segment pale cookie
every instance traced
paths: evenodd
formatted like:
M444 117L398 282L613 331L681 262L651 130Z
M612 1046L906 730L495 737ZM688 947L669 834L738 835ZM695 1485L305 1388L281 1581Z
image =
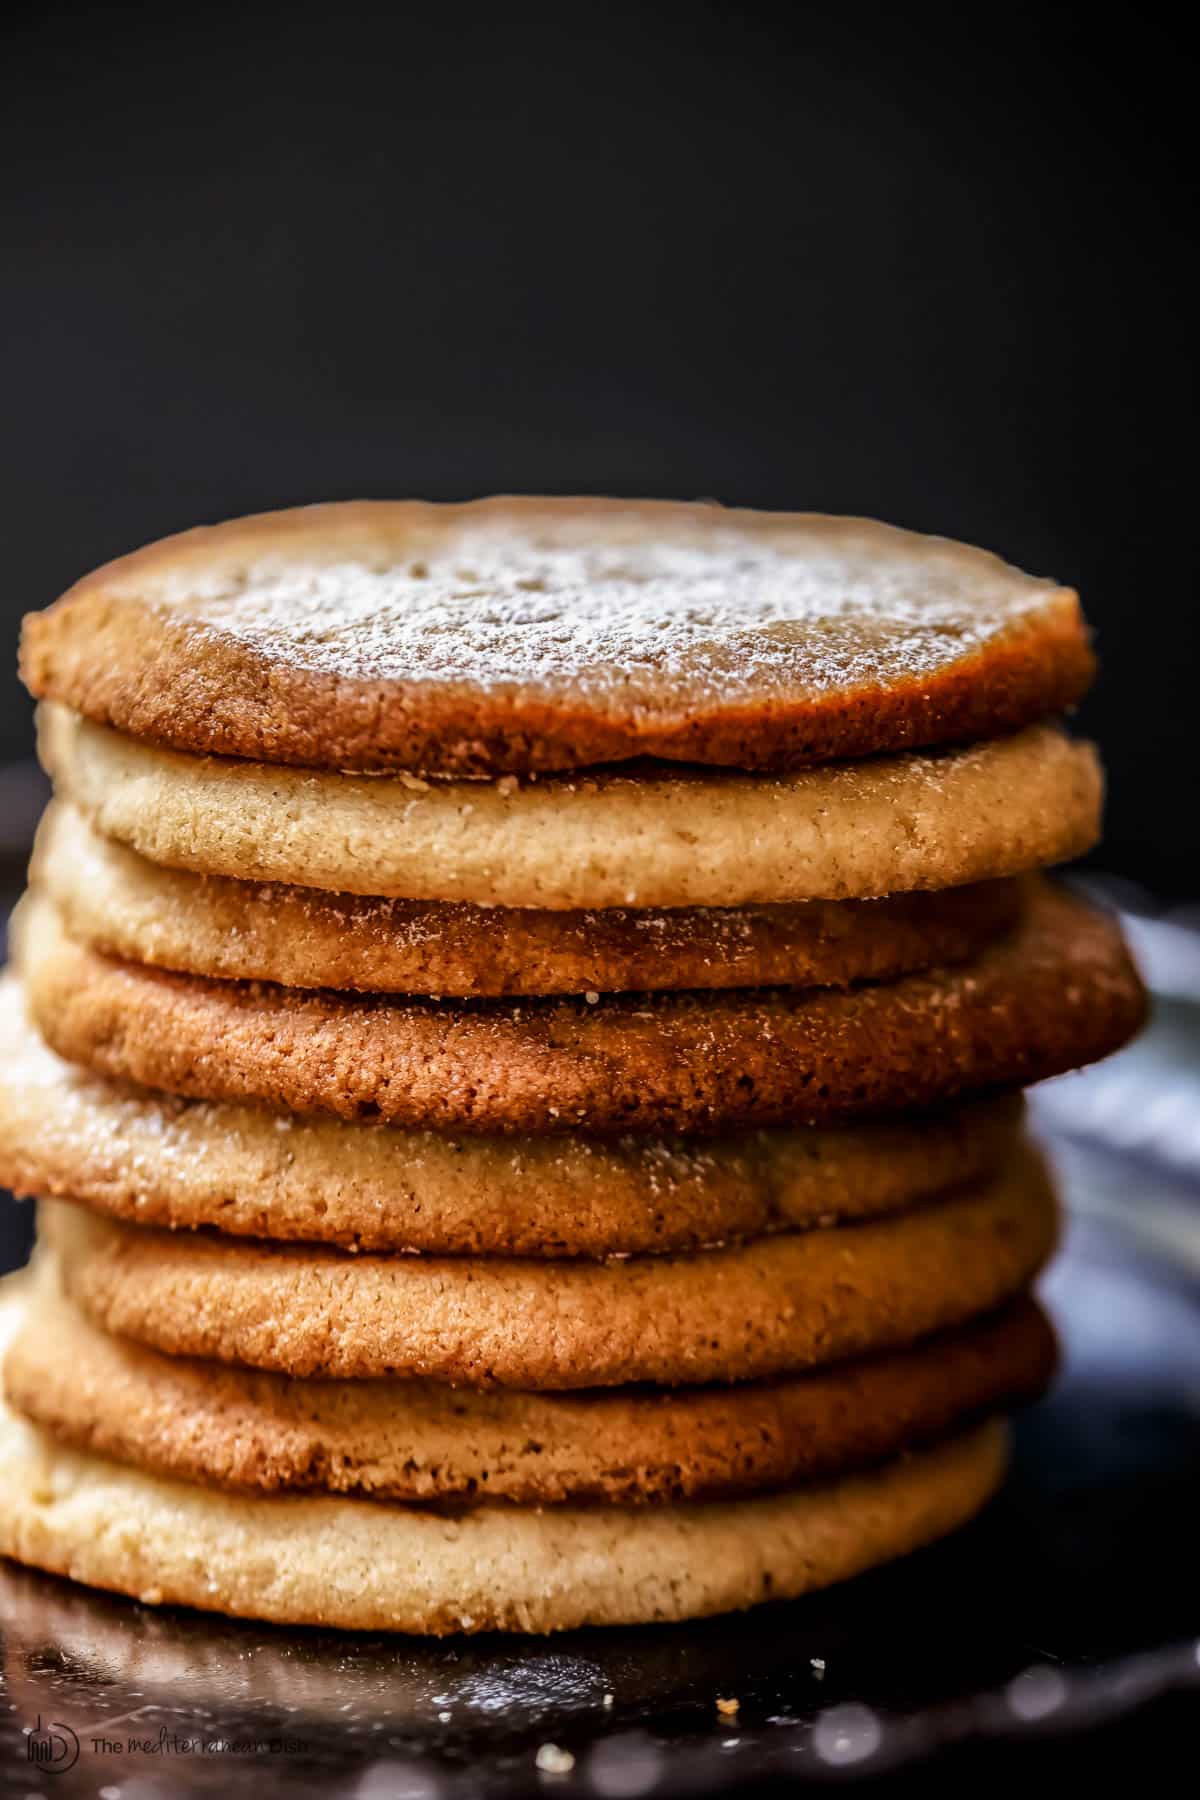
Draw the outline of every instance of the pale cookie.
M92 948L138 962L220 978L259 979L299 987L466 997L721 988L771 985L844 986L965 959L1016 920L1023 886L1017 879L861 901L808 901L789 906L564 912L330 894L317 889L204 876L156 865L91 829L73 807L52 803L39 830L30 879L55 902L69 935Z
M6 1413L0 1415L0 1555L150 1604L174 1604L282 1624L433 1635L494 1630L540 1633L593 1625L678 1621L795 1597L853 1576L943 1537L977 1513L1003 1481L1008 1435L996 1422L873 1470L777 1495L653 1508L569 1507L538 1509L487 1503L453 1518L429 1509L338 1497L233 1495L154 1476L59 1446L39 1430Z
M1026 575L979 549L858 519L616 500L499 498L463 506L356 502L266 514L172 537L96 570L47 612L26 618L20 667L29 689L131 733L181 749L325 767L479 773L573 767L643 755L749 767L781 767L914 745L985 737L1029 723L1079 699L1094 668L1076 593Z
M1000 1306L1027 1285L1053 1251L1057 1210L1044 1168L1028 1148L987 1185L894 1217L822 1231L787 1233L690 1255L593 1261L352 1255L319 1247L277 1245L121 1224L60 1200L41 1203L42 1236L59 1251L64 1289L98 1326L171 1354L198 1356L301 1376L418 1376L466 1385L550 1389L602 1387L645 1381L669 1385L764 1378L905 1344Z
M967 964L852 990L740 990L724 993L456 1003L333 995L181 976L105 958L66 939L50 903L30 895L23 904L16 938L32 1020L57 1053L106 1075L198 1098L262 1102L297 1113L320 1112L445 1132L705 1132L740 1125L821 1124L945 1102L963 1093L1032 1082L1104 1056L1124 1042L1143 1020L1144 995L1114 920L1065 893L1043 886L1017 929Z
M51 1053L27 1021L16 981L0 978L0 1184L22 1195L62 1196L143 1224L179 1227L214 1226L236 1235L329 1242L356 1249L546 1256L615 1254L690 1249L779 1230L889 1212L995 1171L1014 1146L1022 1110L1015 1095L974 1102L917 1117L828 1130L786 1128L704 1139L446 1136L268 1113L259 1108L183 1100L95 1077Z
M650 1509L568 1507L540 1510L485 1504L460 1517L360 1500L297 1496L246 1498L169 1481L65 1449L12 1417L0 1421L0 1554L153 1604L178 1604L276 1623L436 1635L491 1629L540 1633L590 1625L664 1622L706 1616L817 1590L923 1546L959 1527L985 1504L1003 1479L1008 1438L995 1423L878 1469L774 1496Z
M100 832L158 864L256 882L275 882L361 895L541 909L724 907L872 897L986 881L1067 860L1092 847L1099 829L1103 784L1095 751L1048 725L951 752L891 756L775 777L645 766L636 771L530 781L421 781L413 777L357 777L178 754L119 735L56 706L39 710L39 753L56 786Z
M1033 1397L1048 1383L1055 1361L1053 1331L1031 1301L908 1349L784 1380L731 1387L562 1394L488 1393L415 1381L303 1381L162 1354L98 1331L56 1293L50 1262L3 1367L8 1403L65 1444L162 1475L249 1491L313 1490L410 1501L499 1499L533 1505L586 1501L626 1504L720 1497L784 1487L874 1464Z

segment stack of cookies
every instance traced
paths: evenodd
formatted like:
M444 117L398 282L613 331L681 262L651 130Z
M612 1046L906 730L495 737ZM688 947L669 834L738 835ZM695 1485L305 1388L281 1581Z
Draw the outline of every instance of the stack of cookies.
M972 549L859 521L605 501L502 500L456 507L363 503L296 510L187 533L105 567L26 625L22 659L56 796L41 831L2 1007L0 1179L41 1201L36 1263L9 1288L0 1482L0 1551L100 1587L262 1619L425 1632L678 1619L800 1594L936 1539L978 1510L1003 1475L1006 1409L1040 1390L1054 1362L1051 1331L1028 1292L1055 1239L1055 1204L1045 1168L1021 1135L1021 1086L1109 1053L1137 1028L1143 997L1114 925L1036 874L1096 840L1102 787L1095 754L1054 721L1085 689L1093 666L1075 595Z

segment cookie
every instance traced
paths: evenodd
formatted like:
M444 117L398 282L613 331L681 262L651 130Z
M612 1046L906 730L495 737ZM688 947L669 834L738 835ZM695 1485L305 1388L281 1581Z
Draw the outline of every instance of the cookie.
M875 897L989 880L1070 859L1092 846L1099 831L1102 781L1094 750L1048 725L960 750L894 756L770 777L644 765L633 771L527 781L425 781L412 776L359 777L184 755L125 737L56 706L40 709L39 752L57 787L101 833L160 865L255 882L275 882L350 894L535 909L727 907Z
M39 1207L40 1234L59 1251L64 1289L98 1326L173 1355L196 1356L294 1375L350 1379L408 1375L479 1387L574 1389L648 1382L668 1385L761 1379L904 1344L1002 1305L1030 1282L1054 1248L1057 1209L1044 1168L1029 1148L989 1183L903 1214L828 1230L778 1234L734 1247L608 1261L358 1255L307 1245L276 1245L203 1233L172 1233L124 1224L58 1200Z
M1022 885L1017 879L865 901L802 902L792 906L555 912L329 894L319 890L201 876L156 865L93 831L72 807L52 804L39 831L30 877L54 902L70 936L101 952L165 968L220 978L257 979L298 987L465 997L720 988L781 984L843 987L861 980L884 980L917 968L964 960L1017 919Z
M330 1242L350 1249L541 1256L600 1255L689 1249L794 1228L889 1212L994 1172L1014 1146L1022 1112L1016 1095L968 1103L906 1120L871 1121L838 1130L776 1130L700 1139L446 1136L270 1113L259 1108L182 1100L94 1077L50 1052L27 1022L18 984L0 978L0 1184L20 1194L70 1197L122 1219L170 1227L214 1226L234 1235Z
M1042 886L1018 928L969 963L846 992L788 989L501 1002L380 999L208 981L110 960L67 939L47 901L27 897L16 938L32 1020L57 1053L105 1075L208 1100L261 1102L298 1113L323 1112L421 1129L498 1133L710 1131L737 1126L818 1125L945 1102L965 1093L1036 1081L1107 1054L1133 1034L1143 1017L1143 992L1114 921L1066 893Z
M879 1468L775 1495L665 1507L517 1507L488 1502L452 1518L431 1509L336 1497L232 1495L155 1476L56 1445L48 1436L7 1413L0 1415L0 1554L88 1585L130 1595L146 1604L172 1604L287 1625L432 1635L497 1630L542 1633L593 1625L663 1622L706 1616L817 1590L923 1546L955 1529L979 1511L1002 1481L1008 1453L1005 1429L994 1422Z
M3 1367L8 1404L61 1442L162 1476L255 1492L316 1491L420 1502L498 1500L535 1505L590 1501L619 1504L707 1499L781 1488L877 1463L1035 1396L1051 1378L1055 1357L1053 1330L1031 1301L911 1348L777 1381L728 1387L562 1394L489 1393L415 1381L306 1381L161 1354L100 1332L54 1290L54 1271L49 1264Z
M784 767L917 745L983 738L1047 716L1080 698L1094 669L1076 594L969 547L861 520L648 502L500 498L463 506L356 502L261 515L172 537L97 569L50 609L25 620L20 667L29 689L142 738L182 750L336 769L409 769L458 774L571 768L641 756L752 768Z

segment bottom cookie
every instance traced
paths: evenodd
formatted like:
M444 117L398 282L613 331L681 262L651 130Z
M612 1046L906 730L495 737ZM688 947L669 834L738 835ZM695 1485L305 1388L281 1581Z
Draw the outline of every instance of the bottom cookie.
M438 1635L496 1629L540 1633L592 1625L676 1621L747 1608L761 1601L799 1597L919 1548L955 1529L980 1509L1003 1479L1007 1433L996 1421L865 1474L748 1500L633 1509L562 1506L542 1510L490 1503L456 1514L367 1500L283 1496L246 1498L161 1479L59 1445L6 1410L0 1414L0 1552L27 1564L154 1604L177 1604L274 1623Z

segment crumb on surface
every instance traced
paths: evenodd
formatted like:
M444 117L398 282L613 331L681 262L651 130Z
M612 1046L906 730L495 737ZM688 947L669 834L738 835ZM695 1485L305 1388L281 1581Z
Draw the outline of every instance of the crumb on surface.
M575 1758L571 1752L548 1741L540 1746L535 1756L535 1765L542 1774L567 1774L575 1767Z

